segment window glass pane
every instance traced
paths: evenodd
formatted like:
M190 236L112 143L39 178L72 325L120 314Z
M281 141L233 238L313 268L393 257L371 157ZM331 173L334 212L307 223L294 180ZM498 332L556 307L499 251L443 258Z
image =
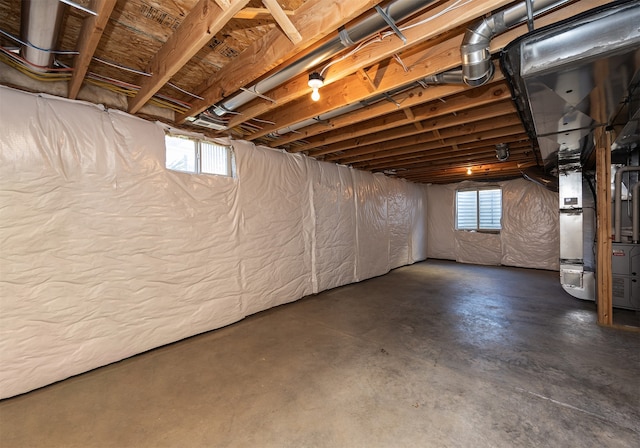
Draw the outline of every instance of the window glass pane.
M491 190L479 190L478 194L479 196L479 229L496 230L501 230L501 189L493 189Z
M457 206L456 211L456 228L462 230L472 230L477 229L477 191L458 191L456 194L456 202Z
M229 160L231 153L228 147L214 144L209 142L201 141L201 172L203 173L224 175L229 176L230 165Z
M168 135L165 136L166 152L166 161L165 165L168 169L196 173L196 142L188 139Z

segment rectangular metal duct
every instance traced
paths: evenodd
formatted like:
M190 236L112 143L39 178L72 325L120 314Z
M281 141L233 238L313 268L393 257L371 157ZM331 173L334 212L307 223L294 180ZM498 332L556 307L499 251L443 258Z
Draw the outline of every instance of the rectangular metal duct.
M530 33L507 46L502 59L502 67L511 84L522 119L530 135L537 140L541 158L547 168L556 168L559 176L560 247L560 275L563 288L573 296L583 299L595 300L595 283L592 244L593 223L592 214L585 220L585 203L594 201L590 190L583 188L583 164L594 149L594 129L610 125L625 107L633 86L632 81L640 71L640 3L636 1L621 1L611 3L568 20Z

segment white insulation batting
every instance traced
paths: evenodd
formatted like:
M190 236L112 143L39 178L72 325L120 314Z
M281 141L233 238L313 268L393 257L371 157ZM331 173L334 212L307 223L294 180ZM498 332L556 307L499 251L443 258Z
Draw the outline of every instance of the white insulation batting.
M330 288L362 280L426 258L426 187L241 142L233 141L238 177L234 178L173 172L164 168L164 132L158 125L118 112L104 110L94 105L29 94L0 86L0 362L0 398L12 396L195 334L236 322L247 315Z
M458 188L483 187L488 184L468 182L443 185L429 185L427 193L427 225L428 257L454 260L465 263L511 266L552 270L559 270L559 252L558 195L533 182L522 179L518 179L491 184L502 188L502 230L497 234L463 231L455 231L455 193Z

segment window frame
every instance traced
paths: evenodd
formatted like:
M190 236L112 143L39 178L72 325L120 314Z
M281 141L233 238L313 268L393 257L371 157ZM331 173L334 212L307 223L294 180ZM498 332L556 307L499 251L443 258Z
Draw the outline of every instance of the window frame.
M491 185L492 186L475 187L461 188L456 190L455 203L455 214L454 218L455 222L455 230L458 231L477 232L482 233L492 233L496 234L501 232L502 228L503 206L503 192L501 186ZM500 213L499 228L488 228L480 226L481 209L480 198L480 191L488 191L491 190L496 190L500 192ZM458 193L461 192L476 192L476 205L475 228L458 228L459 220Z
M221 144L209 139L197 138L177 133L167 132L165 134L165 168L172 171L189 174L219 176L232 178L236 178L235 171L235 153L233 147L234 146ZM167 152L169 148L167 144L167 137L183 139L194 143L194 151L195 169L194 171L172 168L167 166ZM202 144L204 143L226 149L226 168L227 174L207 172L202 170Z

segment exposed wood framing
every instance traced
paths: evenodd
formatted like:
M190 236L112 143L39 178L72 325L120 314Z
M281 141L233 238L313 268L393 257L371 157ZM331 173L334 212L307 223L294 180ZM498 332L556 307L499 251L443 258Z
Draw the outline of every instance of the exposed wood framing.
M213 75L201 85L197 92L205 100L198 100L194 102L190 111L176 117L176 122L181 123L188 117L198 114L227 95L236 91L241 87L246 86L299 51L312 45L347 22L357 17L367 10L381 2L383 0L351 0L347 2L336 2L332 0L319 0L314 2L307 2L300 6L293 17L292 21L295 27L301 32L302 42L295 45L278 30L274 30L257 40L239 56L218 72Z
M323 101L310 103L306 98L293 101L268 116L277 124L264 126L261 130L245 138L251 140L262 137L277 130L325 113L341 105L365 100L373 95L356 79L357 73L344 78L338 83L323 86ZM417 51L408 57L404 58L405 64L412 68L407 72L398 64L390 64L386 69L383 76L376 80L377 93L386 92L431 75L452 69L458 66L461 60L460 46L462 42L462 35L457 35L435 44L431 44L422 51ZM514 39L528 32L527 25L523 24L495 38L491 43L491 52L497 52ZM578 6L561 9L538 19L537 24L541 26L565 19L585 9L581 2ZM384 52L382 45L390 45L393 39L386 40L366 48L370 52ZM349 58L331 67L331 71L338 70L337 66L357 63ZM243 109L242 114L246 117L247 111ZM300 82L298 78L291 82ZM274 94L275 90L270 93L270 97ZM234 117L231 122L239 119Z
M456 127L445 131L452 136L449 138L445 138L445 146L449 146L495 138L508 135L521 134L524 130L515 115L510 118L510 123L500 127L496 127L492 122L494 120L486 120L482 122L478 122L464 128ZM412 157L431 149L436 150L444 146L438 140L434 141L432 134L428 133L426 137L418 136L412 139L402 139L407 142L413 140L415 143L368 153L363 155L352 156L349 152L339 156L335 162L347 164L353 164L357 162L372 161L385 162L393 160L398 160L399 156L408 156ZM391 146L394 142L386 142L385 147ZM444 134L443 129L440 134Z
M367 121L359 120L358 111L345 117L352 120L354 124L347 126L338 126L334 124L334 128L341 128L313 139L306 139L307 143L293 151L311 150L318 147L324 147L316 154L320 155L387 140L383 135L375 135L378 131L390 130L394 134L388 134L390 139L413 134L413 130L402 133L397 128L406 123L415 123L447 115L453 115L450 119L457 123L465 123L454 117L459 113L468 109L484 106L510 98L510 92L504 83L499 84L492 84L475 90L473 94L473 102L463 93L449 97L445 102L437 100L414 107L412 111L413 118L409 119L406 115L392 114L387 114L379 118L371 118ZM423 98L428 99L435 95L440 95L445 89L432 88L424 92ZM393 116L398 116L399 120L393 120ZM384 106L389 106L388 102L384 102ZM340 142L345 142L339 145L332 145ZM469 120L474 117L463 117ZM422 130L426 127L421 124ZM355 140L358 136L363 138ZM446 124L440 121L441 125Z
M146 71L152 75L143 79L137 95L129 99L129 113L135 113L176 73L239 11L247 4L249 0L232 0L228 8L224 9L210 0L200 0L180 25L176 32L170 36L148 65Z
M613 324L612 299L612 266L611 262L612 246L611 205L611 133L599 128L596 131L596 174L597 204L597 227L596 231L597 237L597 270L596 274L597 282L597 324L609 326Z
M458 37L443 51L436 52L436 58L452 50L448 64L439 64L425 71L425 66L430 64L422 62L422 67L412 69L412 73L405 78L404 67L393 62L393 74L385 73L385 83L381 84L379 80L374 80L367 74L368 82L362 83L362 75L357 72L383 60L391 58L406 46L398 36L392 35L379 42L369 45L340 62L333 64L327 71L325 77L325 85L322 89L323 101L315 104L318 109L336 104L362 100L374 93L390 90L394 87L459 65L461 59L459 49L463 37ZM472 0L464 4L464 8L455 10L421 25L403 31L409 45L416 45L442 34L444 30L451 29L466 23L473 18L511 2L507 0L493 1ZM291 102L305 96L308 74L304 73L268 93L277 103L254 102L242 109L242 114L232 118L229 125L233 127L251 118L256 117L273 110L283 103ZM414 19L408 24L415 24L428 19L438 12L453 4L452 0ZM357 99L351 100L351 95L344 97L345 84L349 85L348 90L357 88L360 93ZM286 127L285 117L278 117L282 112L276 111L273 119L281 129ZM419 52L411 58L403 58L404 62L410 67L423 57ZM251 138L257 138L276 129L270 128L263 133L256 134ZM330 85L336 80L341 80L337 88ZM421 70L427 74L417 74Z
M303 39L299 32L280 6L276 0L262 0L265 6L292 43L295 44L299 43Z
M269 10L265 8L255 8L247 7L238 12L234 17L236 19L254 20L259 19L266 19L272 17L272 16ZM294 11L288 10L283 10L284 14L290 16L294 15Z
M386 101L382 101L344 115L327 120L329 125L314 125L303 128L298 133L280 138L270 146L281 146L296 140L303 139L308 142L303 149L293 147L291 151L300 151L329 143L325 141L308 140L313 136L332 131L366 121L370 119L397 111L396 105ZM404 107L411 107L423 104L438 99L446 98L452 95L472 89L465 85L441 85L439 86L432 86L426 89L420 86L410 89L396 96L396 100ZM503 79L502 72L496 74L495 80ZM477 90L480 92L494 84L490 84ZM442 102L432 103L436 109ZM335 135L340 136L343 132L336 132Z
M229 135L293 152L374 172L396 170L396 176L420 182L445 182L466 179L490 179L518 174L520 168L536 162L535 143L525 134L513 104L510 91L497 64L493 81L482 87L428 83L430 76L460 67L460 47L465 29L486 15L514 4L514 0L432 0L416 3L422 9L398 24L407 39L406 45L393 33L384 30L328 59L316 62L284 83L257 96L219 119L225 130L197 129L213 137ZM127 85L127 95L136 94L135 85L143 85L138 94L129 100L130 111L138 111L155 94L165 97L154 105L188 111L178 114L178 123L229 97L308 54L328 40L336 38L340 25L349 29L364 17L374 14L373 7L384 0L252 0L195 0L171 2L153 2L141 9L138 2L101 1L99 5L111 4L113 18L105 26L93 25L80 14L67 12L59 46L66 49L79 42L89 48L72 64L70 55L59 60L79 68L70 85L69 95L76 95L87 70ZM537 27L555 23L602 4L599 0L574 0L535 19ZM491 39L490 50L494 54L514 39L528 32L525 23ZM308 70L322 71L325 80L320 101L312 102L309 97ZM511 158L506 162L498 162L494 155L496 143L510 143ZM19 16L8 18L8 30L19 30ZM97 56L117 65L89 63L94 50ZM126 67L153 73L147 78L126 71ZM98 45L99 29L106 30ZM469 177L464 170L470 166L474 169ZM180 89L166 85L171 79ZM347 105L349 112L337 112ZM589 98L592 104L601 99Z
M423 130L417 131L411 124L391 129L386 129L382 132L370 134L362 137L341 142L311 154L316 155L321 152L329 151L334 152L341 151L350 157L375 153L388 149L397 148L413 144L429 142L439 143L443 139L473 132L473 129L479 128L488 130L502 126L520 123L514 113L513 107L506 108L501 104L493 104L459 113L445 117L422 121ZM326 160L344 159L345 155L340 156L330 156ZM439 137L434 136L430 131L439 130ZM508 114L500 120L493 120ZM386 139L385 135L390 135Z
M219 7L221 10L225 10L229 8L230 6L230 0L213 0Z
M79 39L77 51L79 52L74 61L74 71L69 84L68 98L76 99L94 54L105 28L117 0L97 0L94 6L95 16L91 15L84 19Z

